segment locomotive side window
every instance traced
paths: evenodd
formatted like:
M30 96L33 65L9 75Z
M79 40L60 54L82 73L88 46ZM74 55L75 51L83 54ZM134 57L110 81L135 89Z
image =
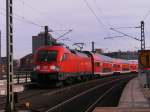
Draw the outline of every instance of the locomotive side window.
M95 62L95 66L99 67L100 65L100 63L99 62Z
M41 62L45 62L56 61L57 59L57 51L53 51L43 50L44 51L39 51L37 55L39 55L37 57L37 61Z
M62 58L62 62L63 61L67 60L68 56L68 55L69 54L65 53Z

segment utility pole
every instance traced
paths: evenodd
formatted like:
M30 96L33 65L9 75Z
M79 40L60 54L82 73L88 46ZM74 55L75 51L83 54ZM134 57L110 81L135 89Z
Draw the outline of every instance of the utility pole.
M6 45L7 49L7 53L6 51L7 59L7 103L6 107L7 105L6 110L7 112L11 112L14 111L14 100L13 85L13 0L6 0L6 37L7 43L6 41L7 47Z
M95 46L94 48L95 45L95 42L93 40L92 43L92 52L96 51L95 50Z
M45 45L48 45L48 26L45 26Z
M144 25L144 21L141 21L141 50L145 50L145 38Z

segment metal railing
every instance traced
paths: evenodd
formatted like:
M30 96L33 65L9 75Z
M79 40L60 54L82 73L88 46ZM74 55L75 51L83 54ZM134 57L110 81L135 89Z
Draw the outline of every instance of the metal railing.
M14 83L20 84L21 83L29 83L30 81L30 76L32 71L16 71L15 73L14 71L13 80L14 78ZM6 72L5 74L1 74L0 80L6 80L7 78Z
M29 80L31 75L31 72L33 71L17 71L16 73L15 71L15 75L14 79L17 79L17 84L23 83L19 81L21 80L19 79L24 79L25 81L23 82L27 83L31 81Z

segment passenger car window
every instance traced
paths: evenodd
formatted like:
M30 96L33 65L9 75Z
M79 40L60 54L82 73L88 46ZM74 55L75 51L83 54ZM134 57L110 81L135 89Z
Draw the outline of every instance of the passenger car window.
M99 67L100 65L100 63L99 62L95 62L95 66Z

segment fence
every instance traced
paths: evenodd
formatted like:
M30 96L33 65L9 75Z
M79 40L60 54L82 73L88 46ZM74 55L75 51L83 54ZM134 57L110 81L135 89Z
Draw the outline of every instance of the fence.
M32 71L16 71L14 74L14 75L13 79L14 77L14 83L20 84L21 83L26 83L30 82L30 76ZM7 79L7 75L5 74L1 75L0 81L1 80L6 80Z
M17 79L17 84L23 83L22 82L22 80L24 80L23 84L25 82L26 83L30 82L30 76L32 71L17 71L15 74L14 80L15 79Z

